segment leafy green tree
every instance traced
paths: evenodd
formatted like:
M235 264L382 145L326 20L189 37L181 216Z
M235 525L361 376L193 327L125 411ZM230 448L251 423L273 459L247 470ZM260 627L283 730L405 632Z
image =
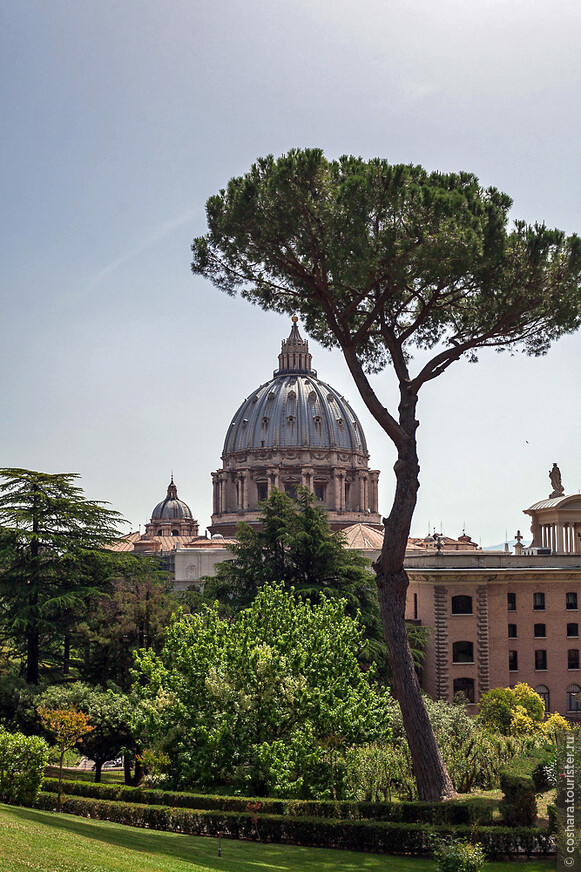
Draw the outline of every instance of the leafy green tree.
M401 703L421 799L430 800L451 795L453 787L441 759L423 703L407 639L404 618L408 581L403 562L419 485L419 464L416 439L418 392L460 358L475 360L478 349L486 347L544 355L553 340L576 330L581 322L581 239L541 225L530 226L519 220L508 229L509 197L494 188L482 189L474 175L429 173L421 167L348 157L329 162L320 149L305 149L259 159L245 176L232 179L225 190L207 200L208 233L193 240L193 272L210 278L215 285L230 294L237 293L268 310L302 315L308 332L327 347L340 347L364 403L397 449L395 501L386 520L383 550L375 566L382 619L397 696ZM368 372L381 372L390 364L399 392L398 409L389 409L369 381ZM420 364L413 370L412 351L421 350Z
M85 733L79 734L67 747L76 747L80 753L95 762L95 781L100 782L103 763L118 756L124 749L135 746L133 726L134 703L126 694L98 690L80 682L76 682L70 685L49 687L40 697L40 711L50 710L71 711L83 714L91 725L91 729Z
M308 796L333 795L341 790L336 753L347 745L389 736L385 691L373 687L371 671L364 673L358 663L363 633L356 623L344 614L344 602L323 597L316 606L283 589L282 584L264 584L250 606L233 620L220 619L217 606L173 621L160 654L149 651L138 654L136 691L142 700L144 736L150 747L167 753L172 763L168 770L177 787L189 787L227 783L252 794L271 793Z
M138 556L119 554L110 570L114 574L102 591L88 599L82 612L77 614L77 620L71 637L78 653L77 670L82 680L98 686L112 683L125 692L130 690L134 651L149 646L159 651L163 641L163 635L171 616L179 607L179 599L172 590L172 583L168 573L160 571L156 560Z
M260 530L242 522L237 529L237 542L231 548L234 558L218 565L215 578L205 579L205 597L211 601L215 598L231 607L234 612L249 606L264 584L280 581L314 603L319 602L322 594L345 599L347 615L358 618L364 627L369 649L364 656L374 658L383 668L386 656L376 592L369 562L356 551L345 549L342 532L332 533L325 510L316 504L314 495L306 488L298 487L296 500L275 489L261 505Z
M40 675L41 645L46 645L57 636L64 637L69 629L71 609L84 600L95 590L94 562L111 560L111 555L101 555L98 550L119 536L117 528L122 519L120 515L102 503L88 500L76 484L77 474L50 474L15 468L0 469L0 543L2 550L0 561L0 599L1 607L0 628L2 635L14 643L23 638L27 682L38 685Z

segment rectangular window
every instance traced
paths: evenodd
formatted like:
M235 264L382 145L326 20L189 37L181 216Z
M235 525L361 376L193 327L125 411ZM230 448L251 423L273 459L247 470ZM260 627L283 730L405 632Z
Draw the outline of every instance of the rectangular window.
M545 610L545 593L533 593L533 610Z
M566 592L566 609L571 610L577 610L578 606L577 592Z
M257 485L257 498L259 502L265 501L268 496L268 484L260 482Z
M325 499L325 483L319 483L315 482L314 489L314 493L317 500L323 502Z
M546 625L543 623L539 623L534 625L534 636L538 638L542 638L546 637Z
M516 638L517 636L517 625L515 624L508 624L508 637L511 638Z
M568 670L575 670L579 669L579 649L568 649Z
M474 679L466 677L467 678L460 678L454 679L453 686L454 695L461 692L469 703L474 703Z
M509 650L508 655L509 653L509 670L514 671L518 670L518 652L514 650Z
M472 597L468 595L456 595L451 598L451 608L452 614L467 614L471 615L473 612L472 601Z
M535 650L535 670L547 670L547 654L546 650Z
M516 593L507 593L507 604L508 610L516 610Z
M453 643L452 649L453 653L453 663L470 663L474 662L474 647L472 642L468 641L459 641Z
M579 637L579 627L578 623L567 623L567 637Z

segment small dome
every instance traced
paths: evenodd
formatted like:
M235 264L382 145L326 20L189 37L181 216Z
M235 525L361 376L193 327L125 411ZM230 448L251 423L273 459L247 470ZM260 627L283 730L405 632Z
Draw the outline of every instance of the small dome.
M154 507L151 517L151 522L166 520L192 520L193 516L191 510L187 504L178 498L177 493L177 488L174 483L172 474L171 482L168 488L166 498Z

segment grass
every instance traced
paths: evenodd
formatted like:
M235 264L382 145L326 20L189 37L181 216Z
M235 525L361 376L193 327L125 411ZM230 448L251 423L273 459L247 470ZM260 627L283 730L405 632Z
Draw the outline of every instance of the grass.
M63 768L63 780L78 780L94 782L95 778L95 773L90 769L78 769L73 767L69 768ZM113 769L111 770L102 770L101 777L101 783L108 784L115 783L124 784L124 773L122 769ZM45 773L46 777L58 778L59 774L59 767L50 765L46 767Z
M218 857L218 839L194 837L146 830L61 814L4 805L0 805L0 852L2 872L209 872L215 870L226 872L434 872L435 864L427 859L386 856L311 848L222 840L222 857ZM527 872L547 872L554 869L554 860L531 861L526 864ZM487 865L487 872L518 872L522 864L493 862Z

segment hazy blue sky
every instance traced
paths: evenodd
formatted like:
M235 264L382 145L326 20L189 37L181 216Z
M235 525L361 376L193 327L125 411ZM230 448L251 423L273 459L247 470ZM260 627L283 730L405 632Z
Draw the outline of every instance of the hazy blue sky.
M321 146L329 158L345 153L422 164L430 169L471 171L512 196L514 216L581 233L580 143L581 139L581 5L573 0L274 0L0 0L0 63L3 248L1 331L2 351L0 465L79 473L88 496L108 501L137 527L163 496L173 469L181 497L190 504L204 531L211 513L211 471L219 468L224 434L239 403L271 374L289 321L229 298L190 273L190 239L205 232L205 199L262 155L305 146ZM465 530L486 546L529 527L520 510L549 495L548 469L557 460L567 493L581 491L580 334L561 341L541 360L484 353L479 364L460 363L426 388L420 404L421 491L413 532L424 535L429 523L453 536ZM382 432L365 412L341 357L310 343L319 376L344 392L364 422L374 468L381 468L381 511L388 512L393 484L393 452ZM394 395L389 371L376 381L387 400Z

